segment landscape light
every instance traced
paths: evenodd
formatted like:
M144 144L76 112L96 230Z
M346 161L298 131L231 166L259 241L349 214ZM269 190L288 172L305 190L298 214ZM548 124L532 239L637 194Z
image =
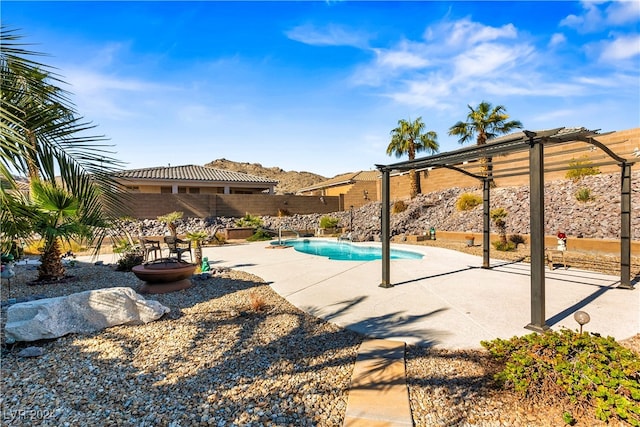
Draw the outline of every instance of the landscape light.
M576 321L580 326L580 334L582 334L582 327L590 321L590 317L589 314L584 311L578 311L574 314L574 318Z

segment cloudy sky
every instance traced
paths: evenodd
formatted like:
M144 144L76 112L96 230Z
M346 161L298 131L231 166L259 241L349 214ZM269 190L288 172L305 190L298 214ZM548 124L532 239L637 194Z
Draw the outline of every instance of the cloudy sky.
M456 138L448 135L449 128L482 100L504 107L530 131L574 125L606 131L640 127L640 2L561 1L547 2L441 2L429 1L395 2L332 1L280 2L271 1L125 2L4 1L2 5L2 24L19 31L34 50L49 54L43 62L56 67L67 83L79 112L99 127L94 132L108 137L118 158L126 162L129 169L167 165L203 164L218 158L317 173L327 177L399 161L384 154L397 120L422 117L427 130L437 131L441 152L461 148Z

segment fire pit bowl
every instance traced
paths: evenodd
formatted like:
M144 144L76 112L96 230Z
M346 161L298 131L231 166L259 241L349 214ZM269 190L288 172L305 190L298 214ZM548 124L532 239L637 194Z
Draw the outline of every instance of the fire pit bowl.
M140 289L140 293L147 293L154 294L171 292L189 288L191 284L190 278L195 271L197 265L170 258L166 258L133 267L132 272L141 280L145 282Z

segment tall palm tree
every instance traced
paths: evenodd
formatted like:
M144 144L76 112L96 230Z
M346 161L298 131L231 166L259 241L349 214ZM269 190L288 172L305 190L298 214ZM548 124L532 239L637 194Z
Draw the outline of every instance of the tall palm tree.
M391 131L391 141L386 150L387 155L394 155L399 158L407 154L410 161L415 159L416 153L426 151L433 153L437 152L439 148L437 141L437 133L433 131L425 131L425 126L420 116L415 121L400 119L398 122L398 126ZM418 175L414 169L410 170L411 184L411 198L415 197L420 192Z
M469 111L466 122L459 121L449 129L449 135L454 135L459 137L459 143L463 144L472 140L475 135L477 145L480 146L486 144L488 140L497 136L508 133L516 129L522 128L522 123L517 120L508 120L510 116L506 113L506 109L503 105L498 105L492 108L491 104L483 100L475 109L470 105L468 105ZM483 164L483 172L485 176L490 176L492 171L491 158L485 158L480 160Z
M6 184L0 191L0 202L8 208L0 213L0 229L12 230L12 234L3 233L2 245L10 244L14 237L28 233L27 222L14 222L20 215L20 210L29 209L14 196L16 185L14 174L28 177L33 181L45 181L54 186L60 185L75 197L93 205L95 214L102 213L103 219L125 215L127 203L123 203L124 189L112 176L124 164L113 157L104 142L104 137L85 134L96 126L83 121L68 98L68 93L58 86L62 81L45 65L30 59L41 54L24 49L19 34L3 26L0 30L0 73L1 77L0 100L0 176Z

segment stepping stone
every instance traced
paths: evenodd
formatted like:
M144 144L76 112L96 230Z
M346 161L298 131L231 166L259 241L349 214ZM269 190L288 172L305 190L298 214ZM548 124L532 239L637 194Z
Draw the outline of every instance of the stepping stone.
M405 343L394 341L376 339L365 341L361 344L352 375L345 418L344 427L402 427L413 426L408 389L406 383L405 360Z

